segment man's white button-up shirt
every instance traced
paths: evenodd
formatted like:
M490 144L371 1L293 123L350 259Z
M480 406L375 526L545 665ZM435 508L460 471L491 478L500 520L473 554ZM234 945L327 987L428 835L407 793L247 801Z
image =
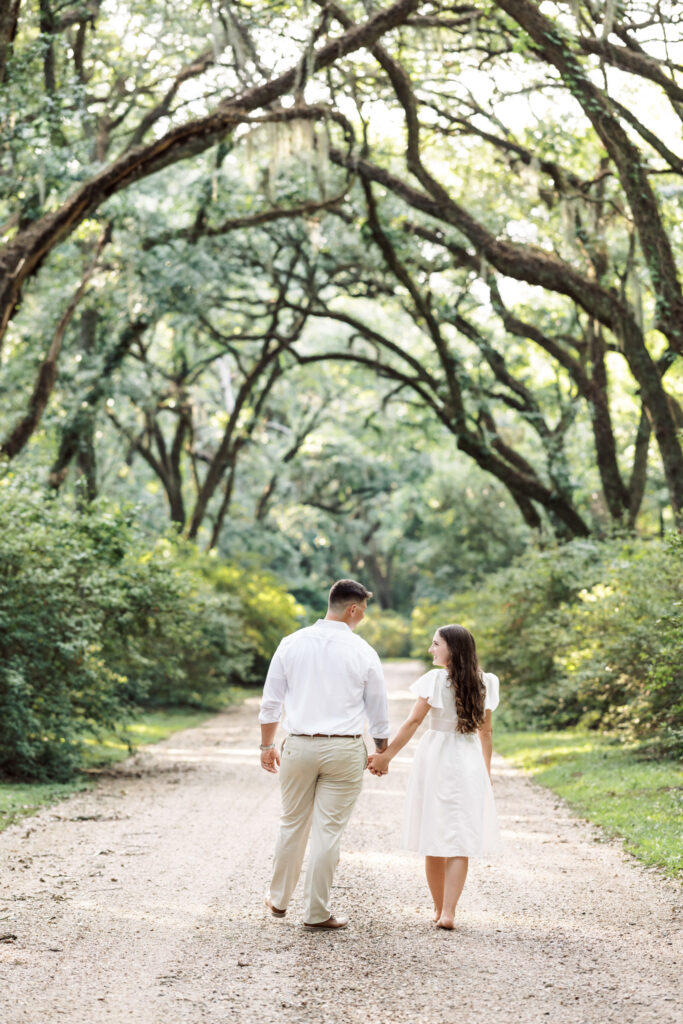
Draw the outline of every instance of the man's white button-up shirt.
M379 657L372 647L341 621L319 619L314 625L303 628L283 639L275 652L268 671L260 707L259 722L263 724L279 722L284 704L285 714L284 726L290 733L351 735L362 734L366 718L370 735L377 739L389 737L388 707L385 682Z

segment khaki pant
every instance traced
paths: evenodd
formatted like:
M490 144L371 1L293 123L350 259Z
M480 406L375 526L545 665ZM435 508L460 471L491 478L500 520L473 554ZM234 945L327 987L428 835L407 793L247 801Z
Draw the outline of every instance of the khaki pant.
M321 923L331 916L329 900L333 877L339 858L340 840L361 789L367 754L363 739L291 736L287 737L283 746L280 773L282 809L279 834L275 851L270 897L276 907L286 909L300 874L309 833L311 837L308 868L304 888L304 920L308 923Z

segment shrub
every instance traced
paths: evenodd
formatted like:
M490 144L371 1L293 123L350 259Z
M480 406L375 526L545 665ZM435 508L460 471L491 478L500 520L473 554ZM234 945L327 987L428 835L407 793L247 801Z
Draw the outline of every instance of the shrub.
M410 622L396 612L373 609L363 620L358 628L358 633L375 648L381 658L395 658L406 657L410 654L411 628Z
M83 736L114 728L141 707L186 704L212 706L229 685L253 681L283 633L295 629L297 606L273 578L210 564L208 557L164 539L152 547L137 529L134 512L98 507L80 512L38 495L22 493L6 480L0 487L0 514L4 527L0 535L0 773L24 778L66 780L80 767Z
M100 546L101 532L54 505L47 506L35 497L19 496L3 487L0 499L4 527L0 537L0 771L26 777L65 780L79 763L81 734L99 727L111 728L124 717L139 696L132 682L121 675L102 655L116 594L116 575L107 543Z
M244 674L243 681L263 684L270 659L282 637L292 632L300 626L305 612L292 595L285 591L281 583L269 573L253 569L246 571L238 567L224 564L209 556L205 556L198 564L198 568L213 590L226 601L232 601L237 608L244 640L248 643L253 655L253 661L249 672Z
M683 582L681 537L672 537L668 542L636 540L578 541L550 550L529 552L509 568L493 575L485 584L440 604L420 604L413 614L413 652L421 655L434 627L455 620L473 630L484 667L501 675L507 720L520 728L546 726L561 727L580 723L590 727L621 730L625 736L648 741L651 751L664 754L683 750L681 723L683 708Z
M664 544L634 545L629 549L621 549L604 566L603 579L599 584L581 591L572 612L570 646L558 659L563 674L573 679L582 712L582 723L617 729L630 738L646 739L652 752L667 753L683 752L683 553L683 538L674 535Z
M256 653L245 635L239 602L234 598L214 593L200 574L175 565L172 548L164 541L149 552L122 560L112 596L112 615L103 646L104 658L132 683L132 695L138 704L148 707L178 705L211 706L218 695L230 685L247 681Z

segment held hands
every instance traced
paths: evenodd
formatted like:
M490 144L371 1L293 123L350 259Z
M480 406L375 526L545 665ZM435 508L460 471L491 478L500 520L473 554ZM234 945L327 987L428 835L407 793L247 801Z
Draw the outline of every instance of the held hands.
M388 767L390 759L385 753L376 752L370 755L369 754L367 766L369 771L374 775L380 777L388 773Z

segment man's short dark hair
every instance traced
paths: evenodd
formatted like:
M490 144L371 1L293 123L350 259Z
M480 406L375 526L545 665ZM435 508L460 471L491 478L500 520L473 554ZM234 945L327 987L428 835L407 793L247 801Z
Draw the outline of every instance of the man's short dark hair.
M342 579L335 582L330 590L328 600L329 606L338 608L345 607L352 603L359 604L372 597L372 592L359 582L349 579Z

